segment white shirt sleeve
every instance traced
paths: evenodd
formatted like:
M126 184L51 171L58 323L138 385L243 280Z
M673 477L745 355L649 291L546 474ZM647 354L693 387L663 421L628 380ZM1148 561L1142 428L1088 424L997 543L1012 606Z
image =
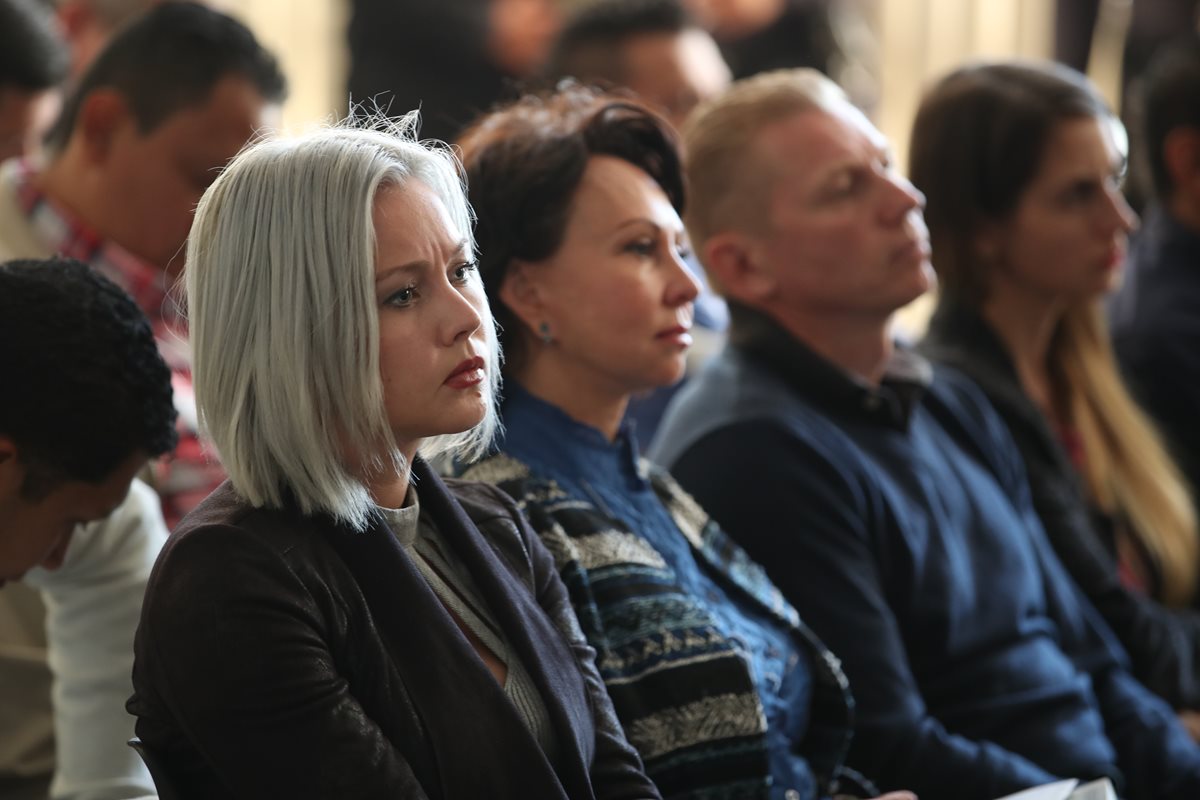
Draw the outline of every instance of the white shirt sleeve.
M49 666L53 676L52 699L56 745L56 768L50 795L55 800L115 800L154 793L153 782L137 754L125 744L133 734L134 719L124 709L132 690L133 640L150 571L167 534L158 495L146 485L135 480L125 501L109 517L75 532L64 565L55 571L31 570L24 580L41 591L47 609L46 628Z

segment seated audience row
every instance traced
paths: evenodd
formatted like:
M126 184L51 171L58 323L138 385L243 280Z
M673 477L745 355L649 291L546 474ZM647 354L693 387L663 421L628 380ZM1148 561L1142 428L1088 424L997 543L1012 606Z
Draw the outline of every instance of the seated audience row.
M848 761L884 785L912 787L922 798L989 798L1059 777L1110 777L1124 798L1189 797L1200 791L1200 753L1169 706L1135 681L1120 644L1056 556L1036 515L1020 453L984 394L962 374L892 345L889 328L893 313L933 285L921 196L889 160L887 142L832 84L816 75L779 73L750 78L696 113L685 130L692 198L686 217L693 244L731 306L731 346L690 384L669 411L652 454L748 550L842 661L856 700L855 734ZM1008 154L993 150L988 153L1003 165Z
M68 98L44 161L15 159L0 167L0 258L73 254L132 293L150 323L115 286L77 262L26 261L0 267L19 321L53 306L107 343L94 364L53 371L0 420L0 580L22 577L49 600L58 797L132 796L148 786L124 740L131 651L137 653L129 708L156 770L186 796L758 797L787 800L869 796L986 799L1064 777L1110 779L1127 800L1200 797L1200 752L1184 725L1200 725L1200 617L1194 609L1200 545L1189 486L1120 381L1099 303L1116 282L1134 218L1117 187L1124 160L1117 121L1082 75L1034 62L958 68L929 91L915 122L910 184L890 161L886 140L832 82L809 70L765 74L711 96L689 120L681 146L669 121L629 94L571 84L494 109L466 130L458 151L416 140L419 118L327 128L303 137L262 140L223 166L259 130L284 87L275 63L240 23L198 5L164 5L114 39ZM662 57L661 78L697 32L671 1L610 2L574 18L581 45L629 40L618 59L584 58L574 72ZM700 261L733 314L728 347L673 403L647 462L627 415L634 398L679 382L693 340ZM9 589L0 622L5 712L35 760L49 758L48 672L15 667L42 611ZM113 316L156 341L161 355L134 358L152 379L113 416L133 425L46 434L46 421L83 399L71 390L43 406L37 398L78 376L125 398L123 358L145 342L105 337ZM1189 220L1189 116L1150 113L1160 130L1170 219ZM943 281L939 309L918 352L891 342L894 311L933 286L932 266ZM170 468L153 473L174 532L161 551L162 518L151 490L131 478L145 460L171 449L183 437ZM1163 97L1185 98L1195 53L1185 47L1165 71ZM17 374L33 355L10 339L1 355ZM102 453L83 467L59 445L79 441ZM168 293L186 282L187 321ZM135 646L132 620L149 579ZM52 324L47 342L71 345Z
M1058 561L1035 516L1018 451L980 392L964 378L890 346L890 315L930 285L920 195L887 163L885 142L829 81L805 72L753 78L707 106L689 127L692 238L734 309L733 344L686 393L669 418L660 452L767 569L786 596L664 475L639 463L621 419L629 394L679 377L696 288L680 260L682 184L668 129L635 103L574 88L492 113L462 142L490 294L510 342L504 437L486 461L470 465L479 448L459 452L463 474L510 488L550 548L544 551L512 509L474 514L522 532L523 576L557 564L568 588L553 581L560 611L570 597L596 650L620 720L669 797L720 791L826 797L841 771L849 693L832 660L785 600L795 602L842 658L858 701L849 764L928 797L991 797L1063 776L1111 778L1128 798L1191 797L1200 787L1200 753L1169 708L1128 675L1120 646ZM269 731L283 759L347 725L370 734L342 755L347 766L375 754L397 774L454 795L471 781L428 771L422 752L455 762L462 721L443 715L444 732L414 728L418 749L387 747L371 730L405 730L358 664L411 690L423 668L475 663L459 681L471 697L515 691L526 662L508 660L508 640L529 636L504 611L464 516L416 451L424 437L455 433L487 414L493 350L463 212L447 211L445 182L408 164L394 192L382 177L360 180L363 203L324 196L356 159L320 148L371 134L335 133L255 148L236 160L202 202L190 245L189 297L201 409L233 478L176 531L152 577L139 638L134 700L141 736L195 785L259 787L279 777L227 730L242 695L261 704L246 730ZM560 763L530 713L490 778L501 796L544 779L546 790L576 797L570 765L608 775L587 749ZM345 208L373 208L374 258L348 237L371 225L340 216ZM402 626L390 610L399 594L425 598L419 626ZM315 766L290 788L297 794L326 792L336 778ZM446 702L437 679L406 699L420 718L422 703ZM424 643L416 662L386 652L390 639ZM570 700L568 687L532 684L543 704ZM313 338L309 303L334 298ZM387 140L340 148L368 160ZM366 267L329 262L328 241ZM470 513L479 489L451 484ZM318 598L362 598L347 613ZM367 399L352 402L332 387L360 386ZM482 732L504 722L498 715L473 720ZM438 497L421 517L417 491ZM353 635L373 619L379 640ZM232 568L246 571L240 580L210 580ZM506 771L529 757L543 768ZM295 384L296 362L313 385ZM461 653L442 649L459 632Z

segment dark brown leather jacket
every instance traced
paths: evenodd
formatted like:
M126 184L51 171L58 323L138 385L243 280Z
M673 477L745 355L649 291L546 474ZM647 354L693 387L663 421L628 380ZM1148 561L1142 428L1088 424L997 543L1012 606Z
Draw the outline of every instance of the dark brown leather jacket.
M557 736L557 759L550 763L497 683L381 520L362 533L298 511L253 509L226 483L186 518L168 540L151 577L135 645L134 694L129 703L139 737L160 755L188 797L375 798L658 798L619 727L550 556L522 519L511 499L489 485L441 481L420 459L412 467L423 506L467 568L517 657L526 665L549 710Z

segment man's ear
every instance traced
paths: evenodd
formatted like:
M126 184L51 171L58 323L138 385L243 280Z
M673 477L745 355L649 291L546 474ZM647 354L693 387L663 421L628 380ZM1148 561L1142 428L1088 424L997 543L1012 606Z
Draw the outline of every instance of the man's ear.
M775 276L766 259L762 257L760 244L746 233L727 231L711 236L704 246L707 268L712 281L726 297L754 306L761 306L773 297L777 289Z
M124 96L112 89L100 88L90 93L82 102L74 130L70 135L80 137L84 154L89 162L100 163L106 159L117 131L130 119L130 109Z
M549 322L545 317L546 311L543 294L543 289L537 275L538 266L520 260L514 260L505 274L497 296L519 320L531 331L537 331L542 323Z

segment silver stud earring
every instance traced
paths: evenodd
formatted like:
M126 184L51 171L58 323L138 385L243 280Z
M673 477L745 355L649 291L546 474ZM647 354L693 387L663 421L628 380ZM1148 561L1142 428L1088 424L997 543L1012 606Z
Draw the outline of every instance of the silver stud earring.
M548 323L543 321L538 326L538 334L540 339L543 344L551 344L554 340Z

